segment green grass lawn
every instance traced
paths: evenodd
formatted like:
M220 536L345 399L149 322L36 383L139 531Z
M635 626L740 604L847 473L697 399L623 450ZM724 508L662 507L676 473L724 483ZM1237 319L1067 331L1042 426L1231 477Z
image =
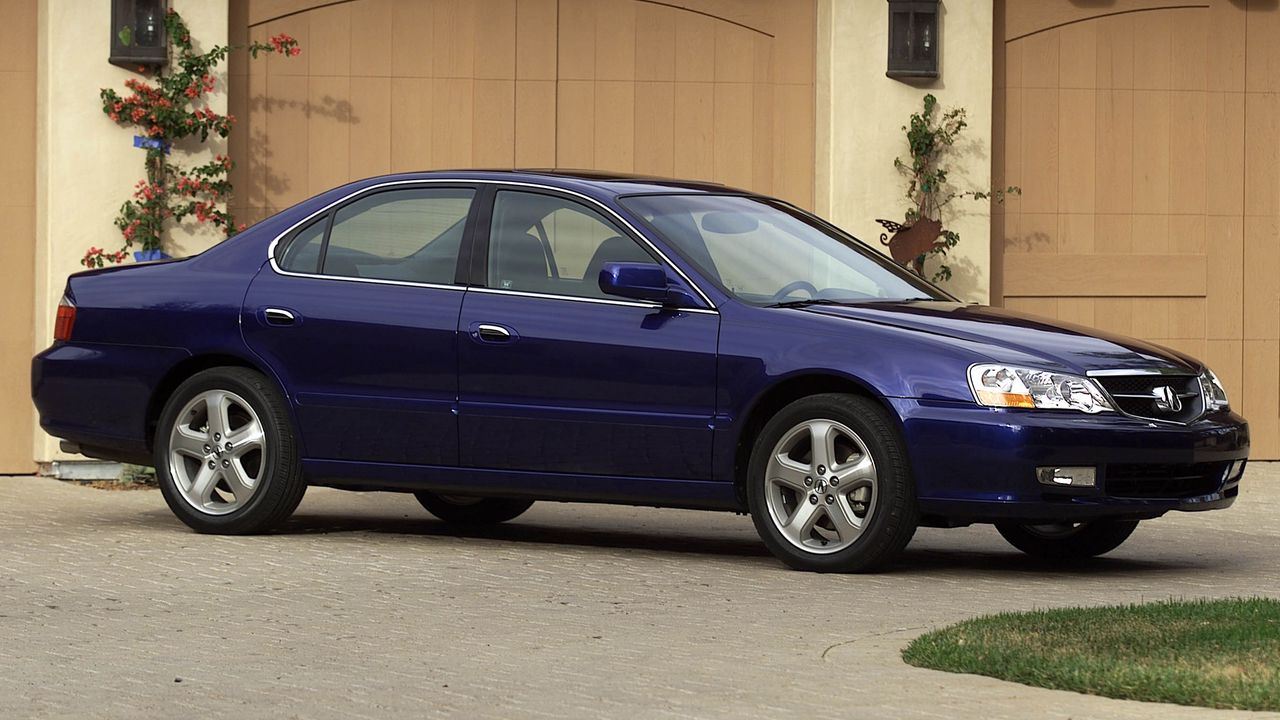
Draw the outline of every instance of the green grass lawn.
M904 660L911 665L953 672L978 674L1045 688L1075 691L1115 698L1223 708L1280 711L1280 600L1255 598L1207 601L1175 601L1119 607L1079 608L1001 614L974 619L918 637L903 651Z

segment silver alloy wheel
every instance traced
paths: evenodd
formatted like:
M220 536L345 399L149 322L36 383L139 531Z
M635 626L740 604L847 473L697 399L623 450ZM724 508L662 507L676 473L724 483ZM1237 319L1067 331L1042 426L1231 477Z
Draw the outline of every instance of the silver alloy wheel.
M265 439L263 427L255 411L244 398L227 390L209 390L196 395L179 413L170 434L168 451L170 476L183 499L198 511L212 515L226 515L244 506L260 486L265 462Z
M815 419L800 423L783 435L772 451L766 470L766 503L774 525L789 542L807 552L822 554L835 553L848 547L856 541L875 511L877 496L877 475L874 460L862 439L847 426L833 420Z

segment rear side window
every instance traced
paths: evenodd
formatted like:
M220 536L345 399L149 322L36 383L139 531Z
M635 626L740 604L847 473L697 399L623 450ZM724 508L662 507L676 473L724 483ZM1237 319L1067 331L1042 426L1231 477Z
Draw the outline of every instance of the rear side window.
M277 258L281 269L289 272L441 284L453 284L464 232L474 193L471 189L443 188L406 188L380 192L360 198L315 221L299 230Z
M448 284L453 283L466 220L475 192L466 189L410 188L381 192L367 196L336 210L321 263L321 274L365 278Z
M316 273L319 269L320 252L323 242L325 229L327 224L327 217L321 217L299 231L288 245L279 263L282 269L292 272L309 273Z

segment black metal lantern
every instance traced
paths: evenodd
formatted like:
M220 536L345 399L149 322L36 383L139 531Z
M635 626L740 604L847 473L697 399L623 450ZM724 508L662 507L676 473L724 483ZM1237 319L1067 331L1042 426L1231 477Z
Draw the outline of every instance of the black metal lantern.
M939 16L939 0L888 0L889 8L888 76L894 78L934 78L938 76Z
M133 70L164 66L168 59L167 40L165 30L165 17L167 10L167 0L112 0L111 27L110 63Z

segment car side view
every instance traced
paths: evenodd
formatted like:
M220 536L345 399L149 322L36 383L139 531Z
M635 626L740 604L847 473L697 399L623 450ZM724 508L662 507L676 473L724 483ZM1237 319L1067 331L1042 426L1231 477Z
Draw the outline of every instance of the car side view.
M32 390L42 427L75 453L155 466L165 499L177 517L198 532L244 534L269 531L291 515L309 485L410 492L436 517L454 523L497 523L515 518L537 500L603 502L749 513L765 545L789 567L818 571L865 571L886 566L907 545L917 528L993 523L1012 546L1058 562L1093 557L1119 547L1141 522L1174 510L1224 509L1235 501L1249 449L1248 429L1213 372L1192 357L1147 343L956 300L827 222L782 201L713 184L572 171L458 171L403 174L357 181L297 204L196 257L82 272L71 276L57 314L55 342L32 361Z

